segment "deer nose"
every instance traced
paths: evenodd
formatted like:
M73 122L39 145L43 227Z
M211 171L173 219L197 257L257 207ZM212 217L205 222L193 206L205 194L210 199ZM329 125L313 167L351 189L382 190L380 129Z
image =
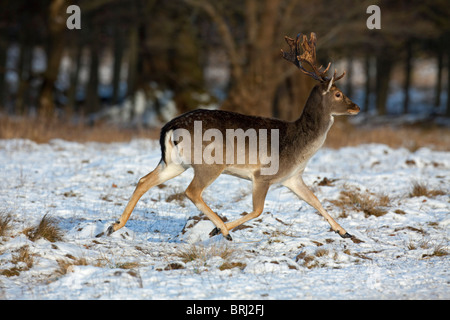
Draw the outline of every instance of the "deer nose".
M360 107L358 105L354 104L353 104L347 109L349 110L347 110L349 114L358 114L360 110Z

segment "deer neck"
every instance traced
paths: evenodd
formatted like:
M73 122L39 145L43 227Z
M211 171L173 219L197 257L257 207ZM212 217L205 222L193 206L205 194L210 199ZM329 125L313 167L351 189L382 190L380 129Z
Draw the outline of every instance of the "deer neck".
M322 105L324 103L322 94L321 94L319 86L316 86L311 92L305 105L302 113L300 117L296 122L297 129L301 131L302 139L312 140L326 135L330 128L333 123L334 119L332 115L328 112L326 107Z
M299 153L299 157L302 161L307 160L322 146L331 127L334 121L333 115L323 111L327 108L323 108L321 99L313 99L315 98L310 96L299 119L294 122L295 132L295 137L294 142L296 145Z
M309 141L318 138L327 134L333 123L334 119L332 115L324 112L321 105L315 105L307 104L304 109L300 117L296 122L297 129L302 133L302 139L305 139Z

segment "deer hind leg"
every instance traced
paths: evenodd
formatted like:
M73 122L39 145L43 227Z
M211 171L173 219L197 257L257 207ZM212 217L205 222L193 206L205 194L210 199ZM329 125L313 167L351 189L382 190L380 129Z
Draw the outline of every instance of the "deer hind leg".
M297 195L301 199L302 199L316 209L327 221L330 225L333 231L337 232L341 237L346 238L352 238L352 236L348 233L329 215L323 207L318 199L313 193L305 184L301 176L299 177L294 177L282 183L287 187Z
M269 188L269 184L262 184L255 182L253 184L252 198L253 202L253 211L238 219L233 221L226 224L227 229L230 230L237 227L250 220L258 217L262 213L264 206L265 199Z
M211 234L212 235L218 234L220 231L227 240L232 240L228 233L228 230L225 225L221 218L205 203L202 197L202 193L206 187L208 187L222 172L224 168L217 166L211 166L206 169L204 166L201 170L196 171L194 166L194 177L192 181L188 187L185 192L186 196L190 199L197 208L211 220L216 227Z
M145 176L140 179L129 201L122 214L121 218L107 229L107 236L121 228L125 225L129 218L139 199L151 188L177 176L186 170L185 168L180 165L175 164L171 162L168 166L161 160L157 167L151 172Z

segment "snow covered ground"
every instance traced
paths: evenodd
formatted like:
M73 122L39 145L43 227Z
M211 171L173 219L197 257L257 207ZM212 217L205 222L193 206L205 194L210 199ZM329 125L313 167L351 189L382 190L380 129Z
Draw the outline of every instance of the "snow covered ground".
M108 237L94 237L119 218L139 178L153 169L159 161L160 153L157 142L149 140L134 140L129 143L76 143L59 140L39 145L27 140L1 140L0 145L0 216L11 215L10 229L0 240L0 298L7 299L440 299L450 299L449 229L450 225L450 153L432 151L425 148L412 152L406 149L391 149L384 145L365 145L337 150L322 149L311 159L304 176L305 181L340 224L362 242L356 243L331 232L328 223L310 207L285 188L275 186L269 191L264 212L260 217L245 224L246 228L232 232L233 242L226 241L222 236L207 237L213 226L209 221L202 220L192 228L187 228L198 214L196 207L181 195L193 177L191 171L150 190L139 202L126 227ZM251 208L250 182L223 175L204 192L204 200L217 212L231 221ZM45 215L55 219L63 234L63 240L51 242L43 238L31 241L23 231L38 224ZM411 195L414 182L436 191L417 198ZM366 203L346 202L353 194L365 199Z

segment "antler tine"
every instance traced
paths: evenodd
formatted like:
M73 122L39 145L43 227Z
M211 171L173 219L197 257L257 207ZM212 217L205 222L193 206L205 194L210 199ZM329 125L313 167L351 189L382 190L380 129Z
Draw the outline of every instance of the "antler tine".
M327 67L324 71L321 71L321 74L326 74L328 71L331 65L331 63L330 61ZM319 71L322 67L322 66L319 68Z
M323 71L323 66L317 67L316 64L316 46L317 38L315 33L311 32L309 41L307 36L299 33L295 40L285 35L285 39L290 49L289 53L281 50L283 58L297 66L302 72L318 81L323 82L329 81L331 78L326 76L331 66L331 61ZM345 74L345 72L337 78L336 75L336 70L333 77L334 82L342 78ZM306 70L303 66L304 64L308 64L313 71Z
M300 68L300 63L297 58L300 52L299 39L300 35L301 36L300 32L295 40L287 36L285 36L285 40L287 44L288 44L290 48L290 52L284 52L282 49L281 51L283 58L290 62L291 62L299 68Z
M296 58L300 61L300 69L306 74L321 82L325 82L327 79L325 75L331 65L329 63L327 67L324 71L321 71L322 67L317 68L316 63L316 47L317 37L313 31L310 36L310 40L308 40L307 36L303 34L303 37L301 45L303 49L303 53ZM309 72L302 67L302 63L306 63L312 68L313 72Z
M322 82L326 81L322 78L323 77L318 76L316 72L310 72L306 70L300 65L300 70L305 74L310 76L316 80ZM316 68L307 61L303 61L309 64L314 70Z
M333 77L334 80L332 81L337 82L335 81L339 80L345 76L346 72L344 70L343 72L340 76L336 77L336 71L337 73L336 69L335 69Z

